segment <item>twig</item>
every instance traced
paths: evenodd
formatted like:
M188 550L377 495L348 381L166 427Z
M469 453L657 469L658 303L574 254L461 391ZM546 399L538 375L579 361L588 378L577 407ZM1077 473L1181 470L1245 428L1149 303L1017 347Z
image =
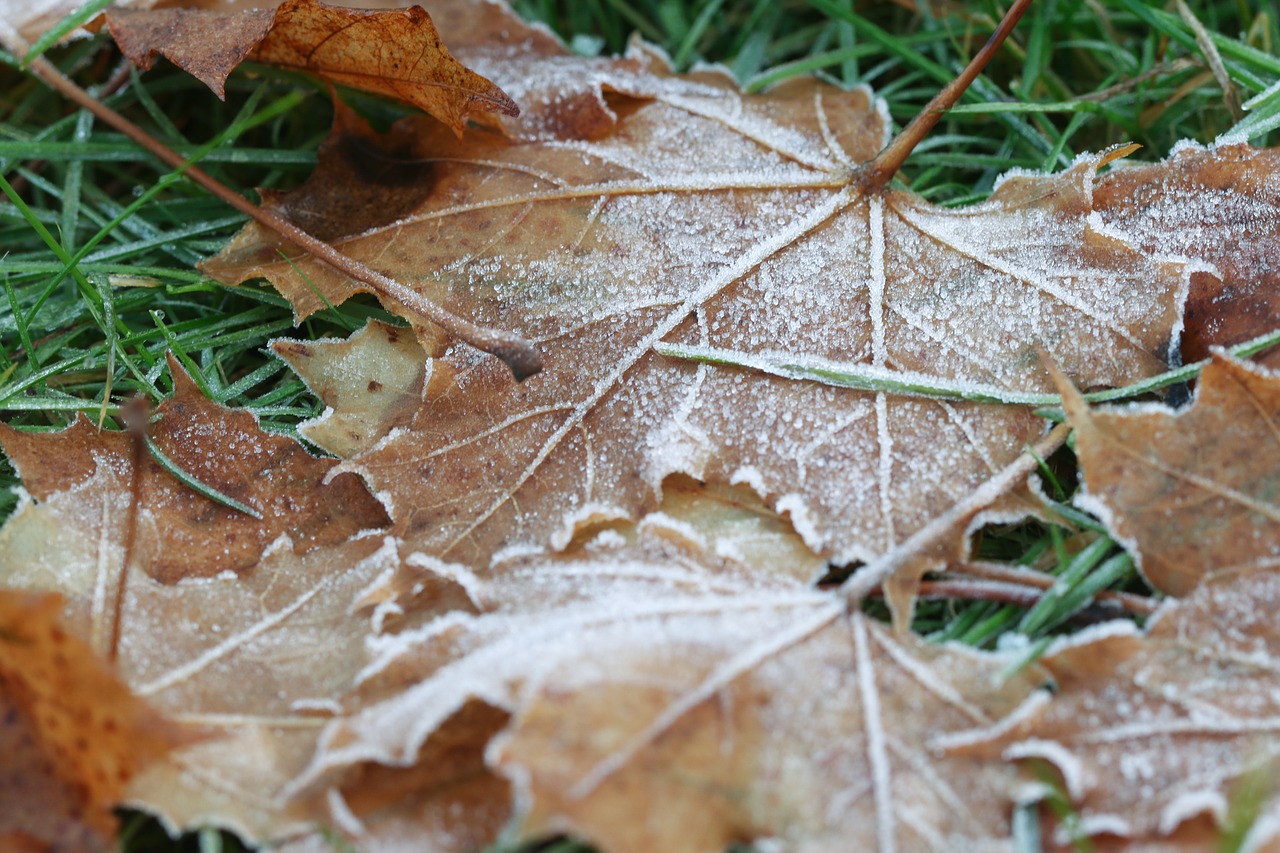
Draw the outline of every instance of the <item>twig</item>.
M42 56L30 61L29 69L48 85L120 132L170 166L180 171L224 202L344 274L368 285L378 294L400 304L440 327L458 339L501 358L508 366L517 380L522 380L542 370L541 356L527 340L515 334L477 325L448 311L397 281L345 255L329 244L309 234L283 217L245 199L162 143L123 116L94 98Z
M940 91L892 141L874 159L858 170L854 179L866 192L886 187L913 150L930 132L945 112L955 105L1006 39L1033 0L1015 0L992 35L960 74Z
M983 561L972 561L948 565L947 575L963 576L1001 583L1015 584L1045 590L1051 588L1057 581L1053 576L1029 569L1020 569ZM1159 602L1144 596L1112 590L1102 590L1092 596L1097 601L1115 601L1128 612L1144 616L1152 614L1159 606Z

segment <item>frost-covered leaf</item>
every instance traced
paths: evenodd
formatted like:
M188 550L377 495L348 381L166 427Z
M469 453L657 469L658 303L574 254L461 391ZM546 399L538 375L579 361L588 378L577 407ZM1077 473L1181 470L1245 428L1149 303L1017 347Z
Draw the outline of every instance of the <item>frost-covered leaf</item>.
M133 483L134 448L129 433L98 430L83 415L69 428L57 433L28 433L0 424L0 441L22 478L24 487L37 501L82 485L105 467L114 470L125 498L135 485L140 499L135 554L153 578L166 581L246 571L257 563L264 549L281 534L287 534L300 552L340 542L362 530L387 526L387 514L354 475L332 474L334 460L313 457L295 440L262 432L251 413L224 408L206 399L176 361L171 361L175 393L154 412L147 434L159 451L185 474L247 507L259 517L222 505L194 491L165 469L151 453L141 452L140 483Z
M329 724L312 767L301 779L297 796L327 803L360 819L360 781L376 767L416 767L429 740L480 704L512 716L503 734L471 748L514 785L520 834L531 838L568 829L612 851L719 850L731 841L776 838L787 850L980 848L1006 839L1014 777L1008 764L939 760L928 744L938 734L991 723L1017 706L1044 678L1034 669L1001 685L1002 658L965 649L929 646L846 612L840 599L808 587L764 560L750 565L710 551L695 520L719 512L694 500L667 504L635 528L625 524L586 534L560 555L519 558L500 565L483 581L463 567L416 555L408 560L425 577L434 574L466 587L478 612L463 611L373 641L374 658L351 699L352 713ZM361 850L382 851L383 840L374 831L351 839Z
M1183 600L1166 604L1145 635L1127 623L1112 623L1063 641L1041 661L1057 683L1056 695L1035 701L988 733L952 739L953 753L976 757L1047 760L1057 767L1086 832L1142 838L1173 833L1184 822L1208 814L1220 827L1233 806L1238 806L1251 773L1262 781L1263 800L1256 832L1265 838L1279 830L1280 801L1274 786L1274 771L1280 758L1280 638L1274 616L1280 604L1280 574L1264 568L1214 575Z
M424 384L432 364L410 330L372 321L346 341L325 340L315 341L280 340L273 342L273 350L295 370L327 407L320 417L302 425L299 431L307 439L325 450L343 458L368 449L396 427L408 426L421 403Z
M190 739L130 691L83 640L71 634L61 617L63 601L59 596L0 589L0 757L0 849L7 851L40 850L111 851L117 822L112 810L122 804L127 786L137 773Z
M171 826L228 825L250 838L267 839L311 829L313 817L283 802L279 793L308 761L321 727L366 660L360 639L370 630L368 619L354 610L367 588L399 566L396 546L375 532L358 533L384 516L358 480L322 482L335 461L312 458L293 439L265 434L247 413L230 411L201 399L187 378L175 373L177 395L159 407L151 438L192 475L258 509L264 518L257 520L191 492L146 455L136 502L129 434L103 434L84 423L56 435L6 435L8 446L38 500L24 502L0 532L0 586L60 592L66 599L67 630L89 641L96 654L115 657L117 672L127 687L200 741L175 752L133 780L126 793L127 802L157 813Z
M1207 149L1185 144L1177 147L1167 166L1141 166L1117 169L1101 180L1094 196L1104 221L1129 233L1147 250L1185 256L1206 266L1192 275L1182 348L1185 361L1204 359L1211 345L1229 347L1280 328L1280 266L1275 249L1280 239L1280 150L1236 145Z
M326 5L315 0L286 0L275 8L230 9L192 4L196 8L114 9L105 14L107 26L122 51L139 67L150 68L156 56L161 54L205 83L221 98L228 73L246 59L316 74L333 83L397 98L430 113L460 135L470 114L491 111L515 114L518 110L514 102L494 84L457 62L445 47L428 14L419 6L380 12Z
M1267 370L1218 353L1202 373L1193 406L1179 413L1151 404L1127 409L1093 411L1075 395L1067 394L1068 412L1077 435L1076 446L1087 489L1086 505L1097 509L1115 535L1129 546L1142 573L1155 588L1174 595L1187 594L1207 573L1280 566L1280 455L1280 379Z
M1037 351L1044 347L1082 386L1121 384L1160 370L1179 316L1187 271L1128 247L1122 233L1090 216L1095 171L1113 155L1085 158L1062 176L1011 176L987 204L960 211L940 210L901 190L861 191L856 168L884 144L884 116L865 90L846 92L808 80L767 96L743 95L729 79L706 72L691 78L665 77L657 95L620 98L614 131L590 143L536 137L519 142L477 131L462 143L419 122L413 125L413 162L432 166L423 201L395 221L332 240L348 254L368 259L456 313L537 341L546 361L543 373L519 385L468 347L453 345L433 361L425 400L412 425L346 463L388 499L409 547L479 567L505 551L564 545L576 519L635 517L657 505L662 479L676 472L711 482L747 484L792 519L812 549L840 563L876 558L998 471L1042 432L1042 422L1023 408L913 400L789 381L736 368L697 366L651 352L661 340L863 363L1022 390L1051 390ZM352 282L300 256L282 262L276 244L252 227L205 268L227 282L265 274L304 316L323 305L314 288L336 303L359 289ZM278 207L341 220L338 195L303 192L278 200Z

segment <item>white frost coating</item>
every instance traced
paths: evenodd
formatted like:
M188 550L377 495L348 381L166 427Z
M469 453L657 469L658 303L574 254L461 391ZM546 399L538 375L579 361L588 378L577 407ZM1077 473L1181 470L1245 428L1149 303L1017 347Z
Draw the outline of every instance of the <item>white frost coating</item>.
M688 522L673 517L663 512L653 512L643 518L638 526L638 531L642 534L651 533L670 540L682 540L700 549L706 549L710 547L706 539L695 526Z
M517 542L497 550L491 560L491 567L496 567L506 563L513 562L543 554L547 549L535 543L523 543Z
M351 835L359 837L364 836L367 831L364 825L349 807L341 793L337 788L330 788L326 793L326 801L329 811L335 822L343 831Z
M927 744L929 749L935 751L946 751L976 743L997 739L1007 732L1013 730L1042 713L1053 697L1047 690L1038 690L1030 695L1014 710L994 725L971 730L945 734L930 739Z
M1280 833L1280 815L1273 811L1269 811L1256 819L1238 848L1238 853L1257 853L1265 849L1272 849L1270 843L1274 841Z
M872 773L876 820L876 833L879 853L892 853L896 848L894 823L892 782L888 752L879 703L879 695L869 649L869 639L864 618L859 614L854 614L850 619L854 637L857 682L862 706L863 729L866 739L867 757Z
M1229 806L1226 798L1221 791L1203 789L1179 794L1161 810L1158 823L1158 831L1162 834L1169 834L1185 821L1205 813L1212 816L1218 826L1225 824Z
M1111 814L1088 815L1081 819L1077 825L1079 833L1085 836L1093 836L1103 834L1113 834L1123 837L1131 837L1134 833L1134 829L1131 823L1118 815ZM1073 834L1065 823L1060 825L1054 830L1054 842L1064 847L1073 844Z
M780 513L790 514L792 525L796 532L810 549L816 553L821 553L825 544L825 536L821 533L802 495L795 493L781 497L777 502L774 508Z
M292 701L289 707L291 711L299 713L322 713L334 716L340 716L343 712L343 706L337 701L330 698L309 698Z
M382 601L375 606L370 617L370 630L377 635L383 634L388 620L403 616L404 610L400 605L393 601Z
M358 686L378 674L389 664L415 646L424 644L433 638L448 632L456 627L466 629L470 627L477 617L461 611L450 611L423 626L390 635L377 635L366 637L365 646L372 659L353 679L353 683Z
M1083 764L1070 750L1058 742L1044 739L1029 739L1009 746L1005 750L1002 757L1008 760L1027 758L1042 758L1054 764L1061 774L1069 796L1077 801L1083 798L1087 786L1086 774Z
M1064 651L1114 637L1133 636L1142 636L1144 632L1128 619L1116 619L1087 627L1069 636L1063 637L1052 644L1045 652L1045 657L1051 657Z
M463 589L471 603L479 609L484 609L485 583L469 568L461 564L447 562L429 554L414 552L407 556L404 561L406 565L425 570L439 577L453 582Z
M1112 538L1128 553L1133 560L1135 568L1145 577L1143 570L1142 550L1136 538L1123 536L1118 532L1116 517L1110 506L1101 499L1089 493L1087 483L1077 491L1071 502L1074 506L1097 517L1103 524Z
M731 485L745 484L762 498L766 498L768 494L768 489L763 476L759 470L753 466L740 466L731 475L729 481Z
M585 544L588 551L607 551L622 548L627 544L626 538L616 530L610 529L603 529Z
M579 525L615 521L625 521L630 519L631 515L626 509L613 505L595 502L588 502L581 507L562 516L560 528L551 534L550 541L553 550L559 551L568 546L576 534ZM496 555L491 564L496 565L499 561Z

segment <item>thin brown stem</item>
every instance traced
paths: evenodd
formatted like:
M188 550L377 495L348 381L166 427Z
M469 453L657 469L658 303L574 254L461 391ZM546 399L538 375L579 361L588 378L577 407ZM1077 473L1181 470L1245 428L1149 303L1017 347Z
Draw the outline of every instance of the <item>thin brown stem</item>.
M948 575L954 574L999 583L1009 583L1033 587L1042 590L1050 589L1058 581L1055 577L1032 569L1011 567L985 561L972 561L948 565ZM1127 611L1140 615L1150 615L1158 608L1159 602L1148 597L1112 590L1103 590L1094 595L1095 600L1116 602Z
M858 172L856 180L866 192L887 186L913 150L930 132L945 112L955 105L1006 39L1033 0L1015 0L992 35L960 74L939 92L903 130L871 161Z
M136 544L138 521L142 499L146 437L145 433L148 423L149 407L145 398L138 396L127 401L122 408L121 415L130 436L131 463L130 498L123 534L121 566L116 584L110 614L110 627L105 652L107 660L113 663L117 660L121 636L128 577Z
M183 170L185 175L221 200L315 257L348 276L366 284L382 297L392 300L440 327L458 339L501 358L509 367L517 380L522 380L542 370L542 358L531 343L516 334L477 325L448 311L397 281L345 255L329 244L307 233L286 219L245 199L162 143L121 115L94 98L43 57L37 57L28 65L36 75L54 89L125 135L173 168Z

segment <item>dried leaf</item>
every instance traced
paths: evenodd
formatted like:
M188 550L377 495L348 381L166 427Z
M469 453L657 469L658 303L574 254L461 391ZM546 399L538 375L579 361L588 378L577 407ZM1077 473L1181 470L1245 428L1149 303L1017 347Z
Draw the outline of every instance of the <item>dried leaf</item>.
M314 0L286 0L275 9L211 10L199 8L113 9L105 15L108 28L123 52L142 69L150 68L156 56L161 54L208 85L221 98L228 73L246 59L313 73L333 83L397 98L426 111L460 135L470 114L491 111L516 114L519 108L501 89L457 62L445 47L427 13L419 6L383 12L329 6Z
M94 433L86 425L58 434L20 436L16 456L41 500L25 502L0 532L0 585L58 591L67 597L68 630L86 638L103 654L113 647L121 679L136 693L203 741L177 751L133 780L127 802L154 812L175 829L210 824L230 827L251 839L266 840L313 829L315 816L280 799L284 786L308 763L321 727L366 661L361 641L371 625L352 610L370 585L399 566L396 544L361 529L371 525L363 507L378 507L357 481L322 483L334 461L310 458L293 439L263 433L247 413L229 411L200 399L188 380L175 373L176 397L162 405L153 438L195 475L262 509L264 520L256 521L191 493L148 460L136 505L129 458L116 445L130 436ZM124 586L117 637L113 605L120 584ZM218 563L225 548L230 548L235 564ZM138 526L128 551L130 523Z
M656 99L629 101L612 134L592 143L520 142L474 132L463 145L417 122L413 159L433 164L429 192L413 213L335 241L347 254L370 259L455 313L538 340L547 364L542 374L517 386L467 347L453 346L433 362L431 383L414 424L347 463L404 512L395 529L413 548L481 567L505 550L563 545L576 518L635 517L657 505L662 479L674 472L717 483L749 485L792 519L812 549L839 563L876 558L1000 469L1040 434L1043 423L1022 408L912 400L788 381L734 368L693 365L652 353L656 341L699 343L740 351L848 361L1024 390L1050 390L1037 353L1043 346L1084 386L1122 384L1162 369L1187 277L1182 265L1153 259L1128 247L1118 229L1096 229L1089 198L1097 169L1112 155L1084 159L1063 176L1008 178L989 203L962 211L941 211L902 191L860 192L854 168L883 145L883 115L867 95L805 81L775 95L744 96L726 79L708 71L694 79L668 78ZM304 316L322 305L313 287L337 303L359 288L302 256L280 261L281 246L251 227L205 269L228 283L265 274ZM281 208L320 210L321 199L305 191L280 201ZM331 193L325 199L336 222L341 208Z
M164 582L248 570L257 563L266 547L281 534L287 534L301 552L340 542L362 530L381 528L389 523L384 511L355 476L338 474L329 479L335 461L312 457L295 440L262 432L251 413L224 408L206 399L175 361L170 361L176 393L157 408L148 435L164 455L186 474L257 512L261 519L219 504L183 484L150 455L144 454L137 492L142 513L134 547L151 576ZM114 469L126 494L133 486L133 448L128 433L99 431L82 415L70 428L55 434L24 433L0 423L0 443L21 475L27 492L39 500L83 484L104 466Z
M0 589L0 755L0 847L6 851L30 849L111 851L117 822L111 810L122 804L127 785L138 772L191 738L182 737L175 727L131 693L81 639L71 634L60 618L61 597Z
M1001 686L996 677L1003 659L966 649L929 647L856 616L845 617L840 602L779 572L711 553L691 522L707 511L668 504L669 511L579 539L562 555L515 559L496 568L490 580L429 558L410 558L421 571L461 580L483 612L453 614L415 630L378 637L351 714L330 724L298 794L350 808L369 765L416 767L424 743L477 701L513 715L510 728L490 743L472 746L515 785L523 835L569 830L613 851L718 850L731 841L776 837L788 850L913 848L998 842L1007 836L1012 777L1001 763L941 762L926 747L932 735L999 718L1018 704L1044 677L1034 670ZM362 849L381 850L378 838L357 835L351 840Z
M1280 654L1280 636L1273 616L1280 603L1280 574L1265 569L1214 575L1181 602L1172 602L1158 614L1145 637L1127 623L1111 623L1064 640L1041 661L1057 682L1057 695L1034 702L990 732L951 740L956 755L1049 760L1060 772L1086 832L1139 838L1173 833L1183 822L1206 814L1222 826L1241 778L1259 768L1267 786L1261 813L1280 814L1280 793L1274 771L1280 758L1280 702L1275 661ZM1274 819L1260 821L1255 829L1264 837L1280 828Z
M1240 144L1207 149L1184 143L1176 147L1170 159L1170 167L1146 166L1115 170L1100 181L1094 197L1105 222L1124 229L1147 250L1168 255L1183 255L1205 266L1192 275L1182 347L1185 361L1207 358L1210 345L1230 346L1275 330L1280 306L1280 266L1275 259L1275 248L1280 238L1280 184L1272 178L1280 168L1280 149L1258 150Z
M299 430L306 439L329 452L344 458L369 449L394 428L407 426L421 403L424 384L432 364L413 334L408 330L372 321L347 341L303 341L281 340L273 342L273 350L301 376L311 392L325 402L326 410L320 417L302 425Z
M1276 413L1280 411L1280 379L1267 370L1217 353L1201 375L1194 405L1180 413L1149 405L1111 411L1091 411L1077 395L1067 394L1068 412L1077 434L1076 447L1088 492L1083 504L1099 513L1115 536L1126 543L1145 578L1156 588L1173 595L1187 594L1206 574L1280 565L1280 507L1274 497L1280 488L1280 461L1270 461L1278 451Z

